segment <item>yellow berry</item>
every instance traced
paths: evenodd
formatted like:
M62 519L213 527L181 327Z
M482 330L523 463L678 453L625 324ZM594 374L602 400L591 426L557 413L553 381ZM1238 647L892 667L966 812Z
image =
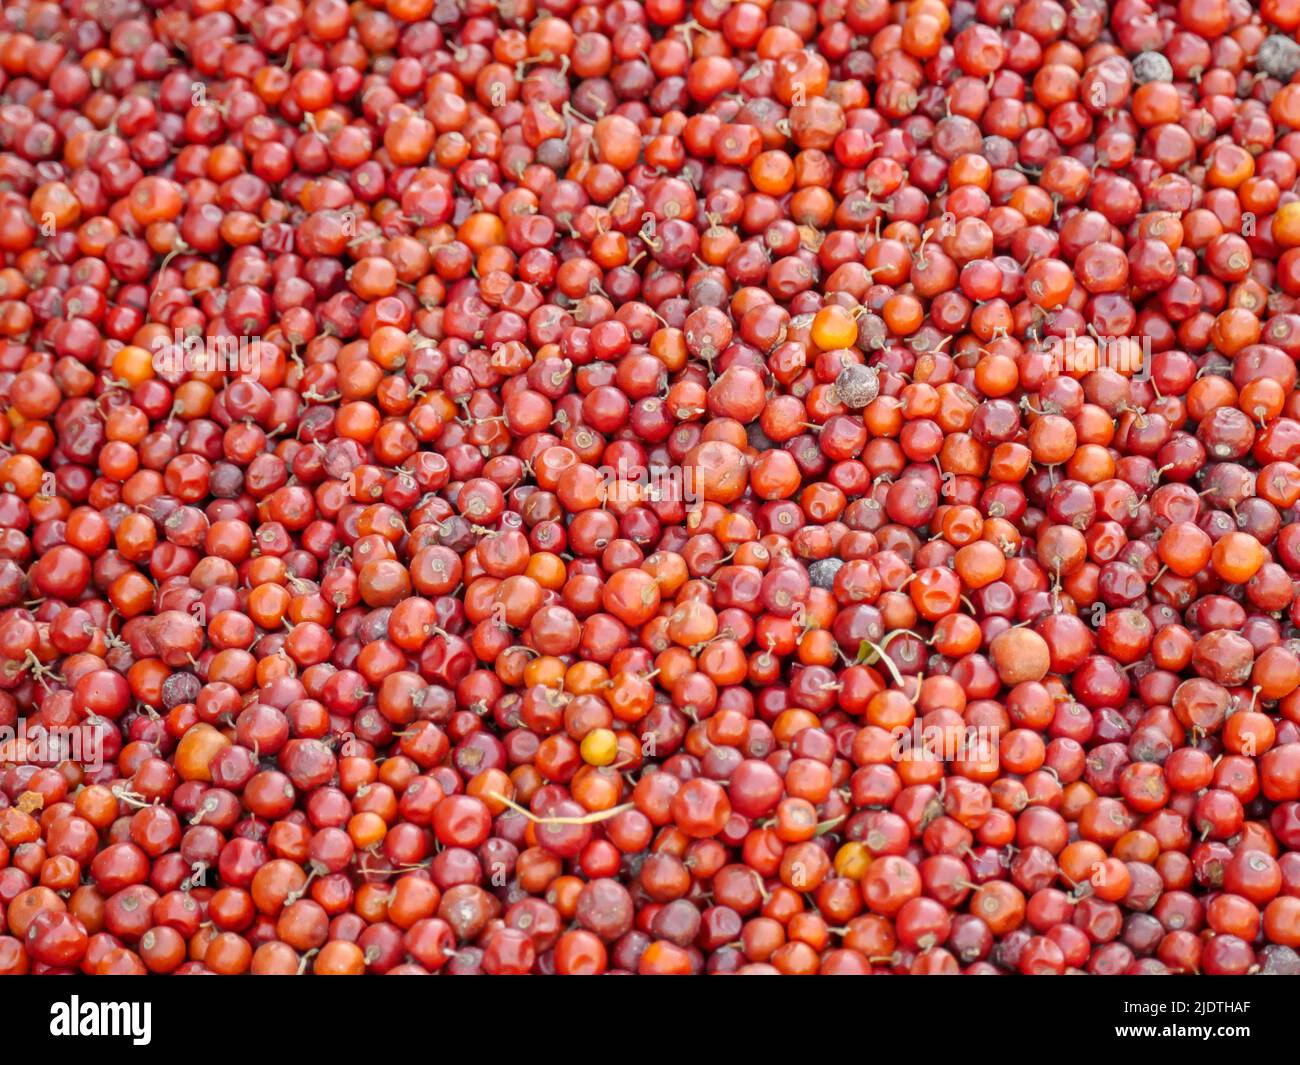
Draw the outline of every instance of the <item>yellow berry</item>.
M147 349L128 344L117 351L112 359L112 369L114 377L134 386L154 377L153 357Z
M585 763L595 766L607 766L613 763L618 753L617 736L611 729L597 728L587 734L581 742L580 751Z
M835 304L823 307L815 314L811 329L811 338L818 348L824 351L850 347L856 342L858 334L857 324L852 315L845 307Z
M854 841L843 844L836 853L833 864L837 876L853 879L857 879L861 877L871 863L871 854L863 843Z
M1292 247L1300 245L1300 201L1293 201L1279 207L1272 220L1272 235L1274 240L1283 247Z

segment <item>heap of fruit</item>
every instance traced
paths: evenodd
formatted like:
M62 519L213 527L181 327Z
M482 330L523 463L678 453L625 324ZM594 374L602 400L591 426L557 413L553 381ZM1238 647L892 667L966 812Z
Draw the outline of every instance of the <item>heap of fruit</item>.
M392 0L16 0L0 17L0 973L1283 973L1300 971L1300 194L1300 0Z

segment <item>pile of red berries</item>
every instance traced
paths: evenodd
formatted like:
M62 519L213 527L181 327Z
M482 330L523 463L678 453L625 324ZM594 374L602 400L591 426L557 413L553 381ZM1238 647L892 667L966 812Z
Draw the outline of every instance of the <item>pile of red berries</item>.
M16 0L0 18L0 973L1300 973L1300 57L1300 0L157 0Z

